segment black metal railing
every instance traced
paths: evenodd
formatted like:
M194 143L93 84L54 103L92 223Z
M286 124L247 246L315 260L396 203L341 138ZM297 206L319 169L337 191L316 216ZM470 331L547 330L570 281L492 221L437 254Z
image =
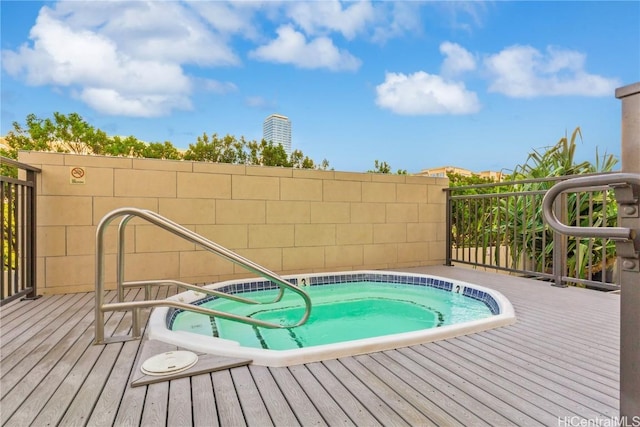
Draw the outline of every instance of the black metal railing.
M613 239L565 236L553 231L544 221L542 211L542 201L546 191L556 183L576 176L563 176L548 178L501 182L469 186L447 188L447 255L446 264L458 263L498 270L553 281L554 285L565 286L570 283L605 290L619 290L616 274L616 248ZM583 227L612 227L617 225L617 207L613 189L607 186L595 186L572 192L563 192L554 214L566 224Z
M40 169L0 156L0 163L2 171L0 178L0 221L2 228L0 238L0 245L2 249L2 274L0 278L0 306L21 297L30 298L37 298L36 250L36 175Z

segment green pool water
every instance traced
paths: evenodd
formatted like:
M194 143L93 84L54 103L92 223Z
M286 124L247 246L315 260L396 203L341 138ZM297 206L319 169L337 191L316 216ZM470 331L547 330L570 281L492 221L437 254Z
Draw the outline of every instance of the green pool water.
M493 315L483 302L450 292L430 287L400 284L389 284L374 282L353 283L305 287L312 300L312 310L308 321L303 325L294 328L278 329L263 328L191 312L181 312L173 322L171 330L186 331L238 341L242 346L277 350L287 350L415 331L481 319ZM255 305L248 305L222 299L218 299L205 303L205 307L282 324L294 324L302 317L304 310L303 300L293 292L286 292L284 298L278 303ZM257 291L238 295L261 301L272 301L277 291Z

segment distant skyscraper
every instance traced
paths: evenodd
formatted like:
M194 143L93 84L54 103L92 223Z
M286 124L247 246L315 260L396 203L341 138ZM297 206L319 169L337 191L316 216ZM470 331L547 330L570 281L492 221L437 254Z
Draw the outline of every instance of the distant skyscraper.
M263 139L269 142L271 141L275 144L282 144L283 147L288 156L291 154L291 123L287 116L276 114L272 114L266 118L263 124Z

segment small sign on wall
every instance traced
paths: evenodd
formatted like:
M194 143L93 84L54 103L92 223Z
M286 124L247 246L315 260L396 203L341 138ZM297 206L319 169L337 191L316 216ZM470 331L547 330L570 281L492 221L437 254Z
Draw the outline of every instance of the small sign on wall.
M85 168L81 167L73 167L71 168L70 169L70 184L85 184L86 174Z

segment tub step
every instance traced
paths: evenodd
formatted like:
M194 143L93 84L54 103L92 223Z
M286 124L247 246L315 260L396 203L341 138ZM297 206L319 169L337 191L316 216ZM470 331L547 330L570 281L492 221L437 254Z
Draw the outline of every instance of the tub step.
M135 387L197 375L247 365L253 362L251 359L234 358L219 356L203 353L197 353L198 359L195 365L184 371L166 375L147 375L142 372L141 367L146 360L153 356L171 351L182 350L177 346L154 340L145 340L141 345L142 347L135 365L135 370L132 377L131 387Z

